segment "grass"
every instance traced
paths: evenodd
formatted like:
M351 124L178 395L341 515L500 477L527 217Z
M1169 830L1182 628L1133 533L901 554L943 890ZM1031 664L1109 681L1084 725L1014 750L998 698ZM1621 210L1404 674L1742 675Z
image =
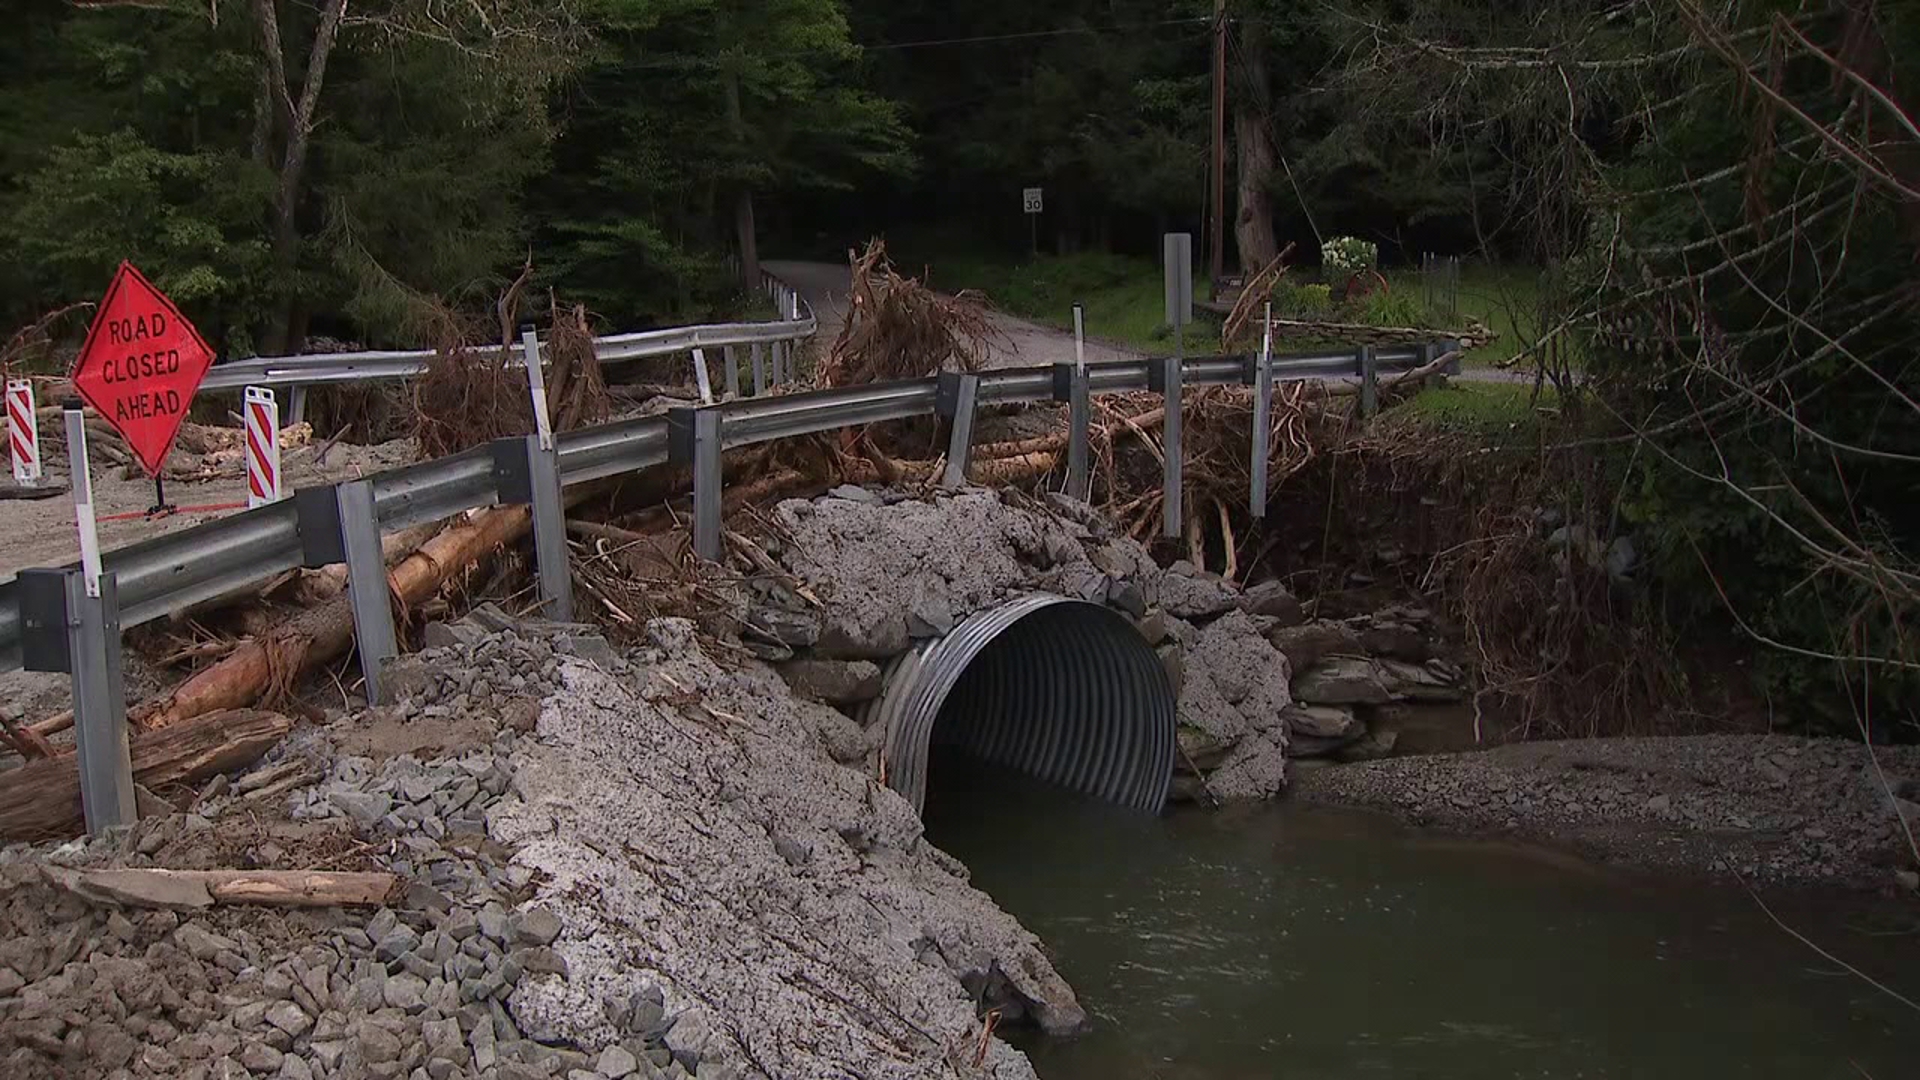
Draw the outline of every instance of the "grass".
M1446 432L1496 438L1528 431L1542 419L1538 408L1553 408L1554 398L1552 389L1543 389L1537 409L1532 396L1533 388L1530 383L1467 382L1455 379L1444 386L1430 386L1394 410L1394 414L1407 422Z
M1460 272L1456 317L1438 316L1443 324L1465 326L1470 320L1482 323L1496 334L1493 344L1470 355L1466 362L1471 367L1491 367L1534 343L1541 333L1540 318L1541 296L1546 284L1539 268L1522 265L1463 262ZM1387 273L1391 289L1425 301L1420 271L1411 267Z

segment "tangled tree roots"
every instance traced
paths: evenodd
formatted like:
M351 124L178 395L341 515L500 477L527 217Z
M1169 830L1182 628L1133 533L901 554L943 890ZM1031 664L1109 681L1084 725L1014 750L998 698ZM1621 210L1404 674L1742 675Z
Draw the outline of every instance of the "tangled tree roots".
M412 387L417 452L422 461L453 454L494 439L530 433L535 428L526 371L507 362L519 305L519 296L532 272L530 263L497 304L497 345L480 345L489 331L450 309L436 306L427 316L436 352ZM594 351L587 313L583 307L563 308L554 300L551 334L543 350L549 416L556 430L569 430L601 420L611 412L608 391Z
M939 295L917 279L900 276L887 258L884 242L876 239L860 254L849 253L852 275L849 309L843 329L819 370L823 385L848 385L928 376L942 370L977 371L984 365L989 344L1004 337L993 325L983 296L966 290L951 297Z

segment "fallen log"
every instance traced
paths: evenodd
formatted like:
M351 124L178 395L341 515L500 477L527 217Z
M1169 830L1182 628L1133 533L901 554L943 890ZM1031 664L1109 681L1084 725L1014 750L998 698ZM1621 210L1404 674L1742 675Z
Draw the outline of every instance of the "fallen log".
M207 908L217 903L291 907L371 907L383 905L395 890L399 879L391 873L302 870L219 870L203 871L142 868L79 870L43 864L40 872L51 883L92 902L180 910Z
M201 780L250 765L291 731L292 721L278 713L250 710L230 710L201 715L158 732L136 732L128 740L135 783L152 790ZM32 840L74 834L84 827L78 770L71 753L33 762L6 774L0 786L0 835L12 840Z
M21 733L28 738L24 742L11 731L7 732L17 751L27 758L50 756L44 752L46 737L71 729L74 715L68 710L26 727ZM340 595L346 587L346 564L334 564L308 573L302 580L303 602L310 605L326 602ZM439 523L428 523L382 537L383 558L389 566L418 549L439 527ZM230 592L171 616L174 621L183 621L210 610L250 598L257 598L283 585L287 579L281 574L264 586L251 586ZM228 656L252 644L245 640L230 642L209 643ZM193 657L176 653L160 661L164 665Z
M271 634L246 642L226 658L193 675L164 698L141 705L130 712L130 719L139 727L158 730L216 710L247 707L273 691L284 690L309 671L345 653L354 640L350 596L344 592L299 615ZM390 592L404 609L426 602L454 575L489 552L520 537L529 528L530 512L524 505L486 509L444 531L390 568L387 575Z

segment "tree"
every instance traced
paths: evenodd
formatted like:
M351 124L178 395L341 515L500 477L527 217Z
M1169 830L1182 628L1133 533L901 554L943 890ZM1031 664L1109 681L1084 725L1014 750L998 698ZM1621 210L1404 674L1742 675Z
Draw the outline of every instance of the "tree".
M7 237L41 259L8 287L17 305L91 295L121 257L136 257L195 313L211 317L229 348L298 349L316 305L329 319L354 310L361 332L392 335L398 296L413 291L452 292L488 274L525 241L517 203L527 175L542 169L550 131L544 89L568 70L586 39L568 5L526 0L324 0L316 5L283 0L141 0L136 4L31 2L15 58L30 75L28 90L0 118L0 153L19 182L0 193ZM401 205L417 213L397 235L383 228Z
M839 7L831 0L596 0L585 9L602 45L564 103L568 127L556 148L557 167L541 198L559 271L586 286L585 297L606 312L637 317L691 309L714 280L722 253L730 247L739 256L740 283L758 287L758 200L812 190L845 190L856 180L908 170L907 133L892 105L858 87L858 58Z

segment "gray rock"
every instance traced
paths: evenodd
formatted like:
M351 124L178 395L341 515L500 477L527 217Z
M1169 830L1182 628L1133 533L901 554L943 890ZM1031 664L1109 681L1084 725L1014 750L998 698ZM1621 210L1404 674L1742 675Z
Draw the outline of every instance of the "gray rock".
M280 1071L285 1054L261 1041L251 1041L241 1048L238 1060L248 1071L257 1075L270 1075Z
M849 484L842 484L830 490L825 497L876 506L882 505L884 501L881 495L865 488Z
M1250 614L1275 619L1278 626L1296 626L1305 620L1301 604L1281 582L1270 580L1261 582L1247 588L1240 598L1239 605L1242 610Z
M403 1052L403 1045L399 1037L378 1024L368 1021L357 1024L352 1041L357 1045L360 1055L365 1061L375 1064L396 1061Z
M295 1039L313 1027L314 1020L297 1005L288 1000L270 1005L265 1014L266 1022Z
M632 1053L617 1044L608 1047L602 1052L595 1064L595 1070L602 1076L614 1080L620 1080L636 1071L639 1067L639 1063Z
M185 922L174 931L174 941L196 959L203 961L213 960L219 953L238 949L236 943L230 939L210 932L196 922Z
M1147 607L1144 595L1139 586L1131 581L1114 578L1108 581L1105 599L1106 603L1136 619L1145 617Z
M1282 715L1293 735L1328 740L1349 740L1365 732L1365 726L1358 719L1351 707L1342 705L1319 705L1296 703L1283 710Z
M1395 700L1443 701L1457 701L1464 697L1464 691L1455 680L1437 671L1434 666L1414 664L1392 659L1382 659L1375 662L1375 667L1388 694Z
M362 830L369 830L393 809L393 800L388 796L370 792L343 790L336 790L329 793L329 801L348 816Z
M851 704L874 699L882 690L881 670L872 661L800 660L780 665L777 670L797 695L810 700L831 704Z
M385 985L383 998L387 1006L414 1013L424 1010L427 985L426 980L412 973L404 973L389 978Z
M812 858L812 849L810 845L783 832L776 831L772 838L775 850L789 865L797 868L805 865Z
M283 1055L281 1071L279 1075L284 1080L314 1080L314 1074L312 1068L304 1058L297 1054L290 1054Z
M868 613L859 618L847 617L838 619L824 626L815 652L828 658L854 660L869 660L886 659L910 647L911 641L906 617L897 612Z
M486 631L478 625L463 620L455 623L436 621L428 624L422 631L422 647L426 649L453 648L473 645L486 635Z
M907 627L909 636L915 639L935 638L943 636L952 630L955 624L955 617L948 598L944 593L928 589L916 595L907 616Z
M1174 616L1190 619L1217 615L1233 609L1239 599L1232 586L1218 578L1195 570L1189 563L1180 562L1168 570L1159 583L1160 606Z
M490 904L478 913L477 920L480 933L492 941L503 944L507 942L507 918L505 912L496 905Z
M1336 656L1323 659L1319 663L1294 677L1291 694L1300 702L1317 705L1366 704L1382 704L1393 699L1382 679L1381 669L1375 661L1366 658Z
M392 962L416 949L420 943L420 935L410 927L404 924L398 924L377 942L375 950L376 956L383 961Z
M819 640L821 629L818 619L809 614L797 613L774 607L756 607L749 610L743 629L750 634L756 633L777 644L792 647L811 647Z
M1338 623L1318 621L1290 627L1276 627L1268 631L1267 638L1274 648L1287 657L1291 670L1297 673L1311 667L1327 656L1337 654L1359 654L1363 651L1359 639L1352 630Z
M515 914L509 921L510 932L515 943L545 946L550 944L558 937L561 930L560 920L547 907L533 906Z

